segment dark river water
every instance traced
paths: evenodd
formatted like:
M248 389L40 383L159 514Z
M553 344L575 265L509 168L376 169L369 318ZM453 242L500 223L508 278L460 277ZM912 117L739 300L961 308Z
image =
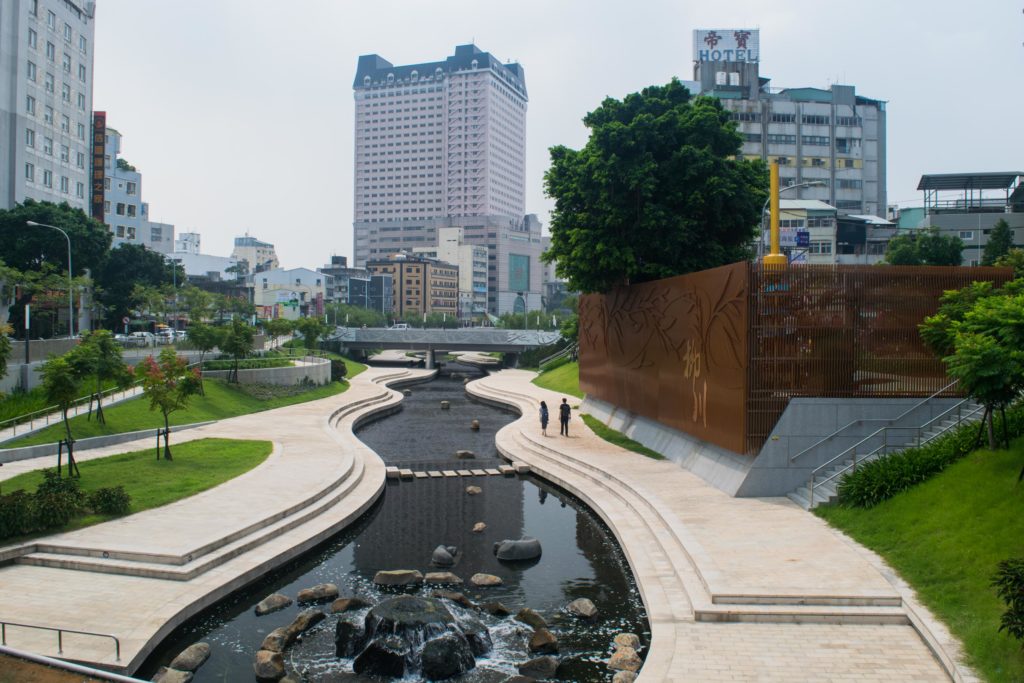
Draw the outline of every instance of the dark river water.
M435 587L380 589L371 584L375 572L386 569L436 570L429 565L433 549L441 544L458 547L457 564L450 570L466 580L477 571L501 576L504 585L492 588L454 587L475 602L500 601L514 613L525 606L542 613L559 641L559 681L611 681L611 674L604 665L616 632L638 633L645 644L649 641L649 625L628 566L611 533L593 512L571 495L535 477L480 476L389 482L381 499L354 524L334 538L211 607L171 634L137 674L148 678L191 642L202 641L211 644L212 656L197 673L195 681L254 681L252 662L262 640L272 629L288 625L301 610L297 605L257 618L252 608L266 596L277 591L293 598L299 590L324 582L337 583L342 596L359 596L375 602L399 592L427 596ZM466 399L461 379L440 378L428 384L413 386L402 411L361 428L357 435L378 452L387 463L415 469L454 469L494 467L499 461L493 440L496 431L515 418L514 414ZM335 658L333 640L337 619L362 620L363 612L329 616L284 654L287 667L310 681L371 680L351 677L352 659ZM531 630L516 620L474 612L492 632L494 651L476 660L477 668L456 681L483 683L503 681L516 674L516 665L531 658L526 645ZM492 550L494 542L529 535L541 540L543 555L536 563L509 565L496 560ZM565 605L579 597L592 599L600 613L593 622L580 621L564 611ZM477 461L454 460L455 449L474 450ZM480 486L483 493L469 497L464 488L471 484ZM473 418L480 420L480 432L470 432L468 425ZM474 523L488 524L484 533L472 533ZM441 399L452 403L448 411L440 410Z

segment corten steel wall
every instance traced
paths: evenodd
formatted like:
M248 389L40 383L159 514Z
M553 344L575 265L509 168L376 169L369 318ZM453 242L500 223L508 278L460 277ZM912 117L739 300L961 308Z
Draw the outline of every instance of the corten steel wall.
M865 266L796 266L780 271L766 270L752 263L750 280L748 404L746 453L758 452L792 397L926 397L950 384L944 364L924 346L917 328L924 318L936 312L942 292L964 287L974 281L989 280L1002 283L1012 279L1012 270L1000 268Z
M583 295L579 304L580 386L585 393L739 453L746 449L745 409L748 355L747 347L748 263L736 264L647 283L619 288L608 293Z
M779 271L764 271L758 264L737 264L580 297L580 386L587 394L738 453L757 454L792 397L906 398L928 396L950 383L943 363L929 352L920 339L918 325L937 310L940 294L982 279L1003 283L1013 278L1011 269L950 267L838 266L795 266Z

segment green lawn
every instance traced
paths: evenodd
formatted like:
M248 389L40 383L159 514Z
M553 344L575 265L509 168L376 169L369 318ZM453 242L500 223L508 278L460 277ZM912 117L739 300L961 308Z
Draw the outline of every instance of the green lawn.
M214 487L246 472L261 464L272 452L272 443L268 441L213 439L205 439L175 444L172 431L171 444L173 461L157 460L154 449L125 453L79 463L81 489L87 493L99 488L123 486L130 496L132 513L168 504ZM22 474L0 483L3 493L8 494L21 488L31 493L43 479L41 469ZM86 515L72 520L63 530L71 530L105 521L112 517L105 515ZM50 530L46 533L54 533L61 530Z
M592 416L587 414L581 414L582 421L598 436L608 442L620 447L646 456L658 460L664 460L665 456L653 450L646 447L622 433L608 427Z
M194 396L186 409L172 413L170 419L171 426L222 419L329 397L344 392L349 384L342 382L329 383L295 395L266 397L252 395L235 385L231 385L221 380L206 379L204 383L206 396ZM148 399L140 397L104 409L107 425L100 425L95 420L87 421L85 415L71 419L72 433L76 439L162 427L162 417L159 411L150 411ZM9 448L55 442L64 437L63 425L58 422L23 439L5 442L2 446Z
M989 585L999 562L1010 557L1024 557L1024 483L1016 483L1024 459L1024 439L1017 439L1010 451L977 451L927 481L872 508L819 507L815 512L832 524L885 558L914 588L921 599L964 644L972 665L989 681L1024 681L1024 653L1019 642L1004 633L998 633L999 617L1005 609Z
M539 375L533 380L534 384L561 394L566 394L581 398L585 397L579 387L579 367L578 362L570 362Z

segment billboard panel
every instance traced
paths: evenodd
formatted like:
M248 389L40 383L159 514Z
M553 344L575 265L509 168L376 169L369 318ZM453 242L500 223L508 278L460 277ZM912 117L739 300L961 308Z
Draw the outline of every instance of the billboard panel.
M524 292L529 291L530 287L530 259L528 255L509 254L509 266L508 287L509 291Z

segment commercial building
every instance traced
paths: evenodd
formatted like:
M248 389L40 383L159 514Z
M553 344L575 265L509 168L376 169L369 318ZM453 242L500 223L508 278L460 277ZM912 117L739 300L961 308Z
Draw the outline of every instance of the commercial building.
M896 232L895 224L877 216L840 214L836 208L818 200L802 200L780 199L779 208L780 246L792 263L829 264L874 264L880 262L884 257L888 242Z
M247 234L234 238L234 248L231 255L241 264L244 262L246 272L252 274L277 269L279 264L275 249L273 244L261 241Z
M687 85L696 92L717 97L736 123L743 138L743 156L779 163L782 187L813 181L823 185L794 189L791 197L824 201L844 213L884 216L886 211L886 113L884 101L859 96L853 85L832 85L827 89L812 87L772 88L770 79L761 75L759 30L753 29L694 30L694 80Z
M377 55L360 56L354 86L356 123L355 146L354 265L359 267L403 250L438 246L440 228L465 228L465 242L488 247L488 308L493 314L510 310L516 301L540 296L539 249L540 229L535 217L525 216L525 125L528 100L523 69L517 63L504 63L473 45L461 45L443 61L397 66ZM511 279L524 286L520 289L508 287L510 266L515 265L519 274Z
M194 232L184 232L177 235L174 241L174 253L178 253L201 254L201 237L200 233Z
M1004 219L1014 233L1014 246L1024 247L1024 171L932 174L922 175L917 189L923 192L923 216L913 228L934 228L945 234L959 237L964 242L963 265L979 265L991 231L997 221Z
M438 229L438 245L434 247L419 247L412 249L415 254L453 264L458 266L459 275L458 296L458 315L460 320L466 321L485 318L488 302L488 250L486 246L466 243L464 239L464 229L459 227Z
M258 316L265 319L278 318L297 319L301 317L324 315L326 293L332 285L330 276L316 271L304 268L274 269L258 272L251 276L253 287L253 303L256 308Z
M28 198L59 203L64 202L88 212L90 207L92 158L91 136L93 84L94 14L95 3L78 0L3 0L0 5L0 140L5 141L0 146L0 208L8 209Z
M134 167L121 157L122 137L117 130L108 126L105 130L104 183L104 200L103 209L104 221L113 235L112 247L125 243L140 245L165 254L172 253L175 241L173 225L149 221L149 204L142 201L142 175Z
M367 270L372 274L389 274L393 280L393 315L399 319L409 315L443 314L455 320L458 310L458 266L434 259L415 257L405 254L395 254L391 258L374 260L367 263Z

